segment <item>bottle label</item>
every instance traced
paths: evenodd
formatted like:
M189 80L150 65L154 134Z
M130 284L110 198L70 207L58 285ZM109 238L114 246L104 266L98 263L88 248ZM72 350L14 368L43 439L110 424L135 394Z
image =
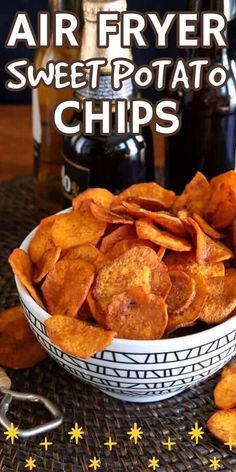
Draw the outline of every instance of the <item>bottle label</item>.
M66 198L71 201L81 192L85 190L89 187L90 181L90 169L79 165L70 161L63 153L63 164L61 172L62 185L63 193Z
M39 100L38 94L38 90L37 88L32 90L32 123L33 133L34 155L34 168L36 177L38 175L40 160L40 151L42 136L42 130L40 113Z
M111 75L100 75L99 80L99 87L95 90L91 90L90 87L85 87L80 91L79 89L78 94L88 99L99 100L108 99L112 100L123 99L128 99L134 96L134 92L133 85L131 79L127 79L127 80L123 82L121 89L116 91L112 89L111 82Z

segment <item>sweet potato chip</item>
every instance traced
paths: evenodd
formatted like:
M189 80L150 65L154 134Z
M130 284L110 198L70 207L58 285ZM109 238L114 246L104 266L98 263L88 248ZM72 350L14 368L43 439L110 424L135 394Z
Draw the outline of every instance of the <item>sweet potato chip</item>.
M225 367L224 368L222 372L222 377L224 377L229 374L236 374L236 363L232 363L234 364L229 364Z
M90 243L96 245L104 233L107 225L103 222L98 220L89 212L72 211L72 212L59 215L55 221L52 227L52 238L55 245L63 249L68 249L74 246Z
M72 204L74 210L78 210L80 208L81 204L84 200L88 200L88 199L100 204L106 208L110 208L111 204L115 198L115 197L111 192L106 189L102 188L89 188L75 197L73 200Z
M123 216L116 213L91 201L90 204L90 208L91 212L96 219L105 223L114 224L133 224L133 219L128 216L124 215Z
M205 234L214 239L219 239L223 237L225 236L216 230L205 221L202 217L202 216L197 213L193 213L193 218L198 224Z
M111 208L118 206L122 201L126 200L131 197L135 197L142 198L149 200L150 199L155 201L156 200L162 204L164 208L169 208L173 203L175 199L175 193L171 191L165 189L156 183L152 182L150 183L143 183L135 184L131 186L119 194L116 198L111 206Z
M212 224L216 228L224 228L228 227L236 216L236 175L235 171L229 171L213 178L210 182L211 194L209 202L207 206L206 213Z
M166 302L168 307L168 311L173 314L178 314L187 309L192 302L195 296L195 280L184 272L177 270L170 270L169 274L172 284L171 289L167 297Z
M62 316L55 316L47 319L45 322L47 333L52 343L58 346L65 352L73 356L86 359L92 356L97 352L103 351L108 345L110 345L115 335L113 331L103 329L102 327L88 323L88 322Z
M214 240L204 233L197 222L191 218L188 219L194 229L195 233L196 245L196 258L197 262L201 264L214 263L227 260L232 258L233 254L231 250L225 245L221 242L217 240Z
M92 314L93 318L97 321L98 324L106 328L106 323L105 319L106 315L99 303L94 299L93 294L91 289L88 294L87 299L88 305Z
M102 253L106 253L119 241L123 240L123 239L127 240L131 240L137 238L136 232L134 227L132 226L122 225L103 238L100 248L100 249Z
M145 197L133 196L134 197L129 197L124 201L130 204L135 204L139 206L141 208L148 211L153 211L153 212L167 209L168 208L162 199L146 198Z
M196 261L195 253L192 251L189 252L183 252L179 253L175 252L170 252L164 259L164 263L170 268L174 270L181 270L188 273L198 273L204 277L210 277L225 276L225 265L221 262L213 264L198 264Z
M215 404L217 408L225 410L230 409L236 407L236 371L234 374L231 369L227 374L222 377L216 386L214 390L214 398Z
M156 267L153 269L152 273L152 277L151 292L155 294L162 297L165 300L169 293L171 289L171 280L169 274L168 268L166 266L161 260L158 256Z
M221 322L228 318L236 307L236 275L230 275L223 277L216 277L207 279L207 283L209 287L209 294L205 305L202 310L200 318L203 321L208 324L216 324Z
M139 238L149 240L154 243L163 247L177 251L190 251L192 246L188 241L184 239L171 234L161 230L154 225L148 220L144 219L136 220L136 230Z
M160 246L157 251L157 255L161 261L164 257L166 252L166 248Z
M23 250L18 248L13 250L13 251L10 255L8 260L14 273L19 279L22 284L28 291L31 296L36 302L39 306L43 307L43 304L33 284L33 268L32 263L28 254Z
M41 282L54 266L59 259L60 257L61 252L61 248L56 248L58 247L54 246L53 247L45 251L45 252L41 258L37 263L34 271L33 278L34 283L38 284L37 283Z
M231 447L235 447L236 441L236 409L229 409L231 410L219 411L215 412L209 419L207 422L207 427L212 434L218 439L224 443L228 443L230 441L235 444Z
M93 293L95 300L103 307L109 303L113 296L123 292L131 287L142 286L145 292L150 293L152 288L153 279L152 278L152 273L160 262L154 250L145 246L137 246L132 248L109 264L103 267L98 273L95 283L95 287Z
M167 306L162 298L152 294L146 294L142 289L142 287L137 287L135 288L131 288L119 295L114 296L108 307L106 318L106 323L109 328L116 331L117 337L127 339L141 339L145 340L159 339L163 336L167 323Z
M80 309L86 298L94 278L94 267L87 262L80 259L74 260L69 260L65 259L59 261L50 272L43 283L42 287L42 291L48 310L51 315L56 315L60 314L69 316L70 317L76 317Z
M83 245L75 246L63 252L62 259L65 260L69 260L82 259L91 264L98 270L102 267L107 263L109 262L109 261L105 255L93 245L88 243Z
M155 245L154 245L149 241L147 241L139 239L131 239L125 240L126 239L119 241L115 244L112 247L109 251L105 254L108 259L113 260L126 252L130 249L136 246L146 246L150 247L155 250Z
M169 313L168 322L166 330L166 333L169 334L176 330L176 329L195 324L200 315L205 304L208 296L209 291L208 286L206 282L202 276L198 274L192 274L192 277L195 281L195 296L191 304L186 310L179 314L175 314Z
M187 184L183 193L179 196L176 199L173 206L173 211L177 213L180 210L184 209L190 212L197 212L201 214L205 208L209 200L211 191L209 183L205 177L201 172L197 172L191 181Z
M8 368L17 369L30 368L42 361L47 357L47 353L39 343L30 328L26 320L21 306L17 306L0 313L0 365Z
M41 221L39 226L29 246L29 255L33 263L37 263L42 257L45 252L49 249L55 247L52 239L51 232L52 226L55 221L57 217L55 214L51 216L47 217Z

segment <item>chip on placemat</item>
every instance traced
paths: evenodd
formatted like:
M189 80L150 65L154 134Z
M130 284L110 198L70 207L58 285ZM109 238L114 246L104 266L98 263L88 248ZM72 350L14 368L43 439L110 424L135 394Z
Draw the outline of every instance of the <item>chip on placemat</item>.
M116 331L119 338L129 339L148 340L160 339L163 335L166 327L168 318L167 313L167 307L162 297L151 294L146 294L142 289L142 287L133 287L122 293L114 296L110 304L109 304L106 316L106 323L107 327Z
M43 283L41 288L46 305L51 315L66 315L70 317L76 317L80 309L86 298L94 279L94 266L87 262L80 259L76 260L72 260L62 259L56 264Z
M0 313L0 365L7 368L18 369L30 368L37 364L46 358L47 354L41 345L37 340L24 316L23 310L21 306L15 306Z
M96 325L83 321L58 315L60 316L49 317L45 322L47 333L52 343L58 346L67 353L73 356L85 359L90 357L97 352L104 350L112 341L115 335L113 331L104 329Z
M236 306L236 275L231 275L223 277L215 277L207 279L207 283L209 288L209 294L201 313L200 319L204 322L208 324L217 324L223 321L229 317L233 313Z
M13 250L13 251L10 255L8 260L11 266L14 273L19 279L22 284L27 289L29 293L39 306L43 307L43 304L33 284L33 268L32 263L28 254L23 250L18 248Z
M234 374L234 372L229 370L230 371L226 374L228 375L223 375L219 382L217 384L214 390L214 400L217 407L217 408L227 410L225 409L230 409L236 407L236 370Z
M224 443L232 442L232 447L236 448L236 409L230 409L228 410L221 410L216 412L211 416L207 422L207 426L211 433L218 439Z

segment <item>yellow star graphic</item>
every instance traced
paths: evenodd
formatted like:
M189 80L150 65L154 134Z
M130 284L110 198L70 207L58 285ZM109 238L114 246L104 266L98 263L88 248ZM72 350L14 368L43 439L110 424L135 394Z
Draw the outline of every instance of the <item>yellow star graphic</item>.
M172 446L176 445L176 442L170 440L172 439L169 437L168 436L168 441L166 442L162 442L162 444L168 447L168 451L171 451L172 447Z
M26 463L25 468L29 468L30 472L31 471L35 468L36 468L36 459L33 459L30 455L29 459L26 459Z
M109 450L112 451L112 447L118 444L116 443L118 442L112 442L112 440L110 436L108 442L105 442L104 445L107 446L108 446Z
M229 450L232 451L233 448L236 447L236 441L233 441L231 437L230 437L229 441L225 443L224 444L224 445L229 446Z
M53 445L53 442L49 442L47 441L47 437L45 437L44 442L41 442L40 445L43 446L44 446L46 452L48 450L48 446Z
M199 440L200 439L198 438L203 439L204 432L202 428L198 426L198 422L196 422L195 425L188 434L192 437L190 437L191 440L195 440L196 444L198 444Z
M71 429L71 431L67 433L71 436L71 442L74 438L75 439L75 443L78 444L79 439L83 439L83 435L85 434L81 426L79 429L78 424L76 421L75 426L75 427Z
M126 433L131 437L128 439L132 440L133 439L135 444L137 444L139 438L141 441L143 433L140 427L138 429L136 421L133 426L130 430L130 431Z
M211 465L208 467L213 468L214 472L215 471L221 468L220 463L220 459L218 459L215 457L212 459L210 459Z
M14 427L14 424L12 423L11 422L10 426L7 431L4 432L5 437L6 435L6 440L8 440L10 439L12 444L14 444L14 439L18 439L19 437L17 430L18 432L18 427Z
M101 467L101 463L100 459L97 459L94 455L93 459L90 459L90 463L89 468L93 468L96 472L97 468L99 468Z
M149 459L149 463L148 467L153 469L154 471L158 468L160 467L159 464L159 460L154 457L151 459Z

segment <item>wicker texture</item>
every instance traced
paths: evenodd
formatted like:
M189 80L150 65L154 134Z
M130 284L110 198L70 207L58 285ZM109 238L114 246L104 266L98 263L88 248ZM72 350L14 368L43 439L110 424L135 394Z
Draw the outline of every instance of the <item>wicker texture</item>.
M9 370L8 372L13 381L13 389L45 395L57 404L64 413L65 419L63 426L48 435L48 439L53 441L47 452L39 444L44 438L40 436L26 441L16 441L12 447L6 440L1 432L0 459L0 471L5 472L30 470L25 468L25 460L31 456L36 459L37 467L35 472L81 472L94 470L89 468L90 460L95 456L101 460L100 472L124 472L153 470L148 467L148 460L154 456L160 460L158 471L162 472L209 471L210 459L216 457L221 460L221 470L236 472L236 455L213 438L207 431L205 426L207 418L214 410L212 391L217 380L217 376L196 387L187 390L183 394L160 403L141 405L117 401L76 380L50 359L48 359L33 369L14 372ZM18 303L18 299L13 277L6 261L10 251L17 246L36 224L40 217L33 204L32 182L30 178L25 178L1 184L0 189L0 306L3 309ZM32 415L32 404L22 403L13 403L11 409L11 419L15 425L26 427L47 419L44 408L37 407ZM135 421L142 429L144 438L135 445L128 439L127 432ZM196 420L205 431L204 438L198 445L191 441L188 432L194 425ZM84 439L76 445L74 441L70 442L68 433L76 421L85 431ZM170 453L160 442L167 440L169 435L176 444ZM118 443L111 452L102 444L110 437Z

